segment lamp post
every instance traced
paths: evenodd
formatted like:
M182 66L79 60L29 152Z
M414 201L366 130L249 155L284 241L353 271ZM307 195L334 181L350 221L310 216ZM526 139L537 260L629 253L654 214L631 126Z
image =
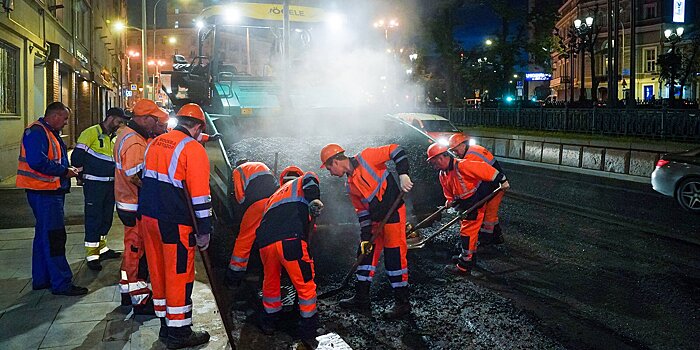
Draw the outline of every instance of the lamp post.
M664 30L664 35L666 39L671 45L670 57L672 58L670 62L671 63L669 69L670 73L669 92L669 99L672 105L675 98L675 73L677 68L676 65L676 44L680 41L684 31L684 27L678 27L674 29L676 30L668 29Z
M157 76L159 81L160 80L159 71L159 67L160 67L164 66L166 62L163 60L157 59L153 58L155 59L149 60L148 65L150 66L154 66L155 68L153 79L152 100L155 101L156 99L156 78Z
M128 29L137 30L141 32L142 41L141 42L141 57L145 57L146 48L145 35L145 30L135 27L127 25L121 21L116 21L113 27L116 32L122 32ZM142 86L144 91L142 96L145 96L145 90L147 77L147 73L146 64L141 64L142 72ZM134 57L136 56L131 56Z
M390 29L393 29L399 26L399 24L398 20L394 19L388 20L390 21L385 21L384 19L380 19L373 24L374 28L383 29L385 35L385 39L388 43L388 33Z
M132 58L136 58L140 56L140 53L137 51L130 50L126 56L127 60L127 81L130 86L131 82L131 78L130 71L131 73L130 60Z
M576 19L574 21L575 34L581 39L580 44L581 73L580 76L580 94L579 101L585 101L587 97L585 86L585 54L587 45L592 45L591 40L591 34L593 26L594 19L590 15L584 19L586 20ZM593 75L591 78L594 79Z

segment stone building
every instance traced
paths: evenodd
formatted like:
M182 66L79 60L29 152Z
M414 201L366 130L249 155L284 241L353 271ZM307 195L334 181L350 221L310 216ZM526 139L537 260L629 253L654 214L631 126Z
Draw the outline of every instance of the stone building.
M112 31L110 24L113 19L126 16L126 0L15 0L0 2L0 182L11 182L16 169L22 130L29 124L41 117L47 104L53 101L61 101L74 110L63 133L64 141L71 147L82 130L99 121L109 107L122 105L119 89L122 79L121 36Z

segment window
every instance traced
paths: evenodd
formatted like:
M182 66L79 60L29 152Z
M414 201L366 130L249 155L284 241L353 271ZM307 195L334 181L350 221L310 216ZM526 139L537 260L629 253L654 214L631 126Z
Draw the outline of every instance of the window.
M75 17L76 23L75 38L77 39L86 46L89 46L90 26L90 9L84 1L79 1L75 6L76 10Z
M645 48L643 51L643 55L645 64L644 66L645 72L656 72L656 63L657 59L656 48Z
M654 1L654 3L647 3L643 5L643 19L649 19L656 18L657 16L657 5Z
M19 84L18 78L19 62L19 52L18 48L8 44L5 42L0 40L0 115L11 114L17 114L18 112L17 105L18 97L17 93L19 89L17 88Z

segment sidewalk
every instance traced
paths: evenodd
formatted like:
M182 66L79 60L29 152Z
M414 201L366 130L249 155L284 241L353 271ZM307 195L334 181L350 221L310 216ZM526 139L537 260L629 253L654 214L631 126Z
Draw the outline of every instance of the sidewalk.
M165 349L164 345L158 340L159 320L154 317L135 316L120 306L120 295L118 288L121 259L103 261L103 270L99 272L91 271L85 266L84 251L84 229L82 225L66 226L67 232L66 254L74 275L74 283L89 288L89 294L79 297L55 296L47 290L33 291L31 285L31 252L34 227L0 229L0 349ZM220 349L229 348L224 328L218 313L203 265L197 254L196 269L196 278L192 297L194 304L193 316L195 329L206 329L211 335L211 341L202 349ZM0 209L27 207L26 197L20 201L23 191L19 194L0 189ZM114 224L108 236L108 246L116 250L123 251L123 228L115 213ZM79 202L82 211L82 191L73 191L65 201ZM17 221L18 226L28 226L25 222ZM76 211L75 206L69 210L67 205L67 213Z

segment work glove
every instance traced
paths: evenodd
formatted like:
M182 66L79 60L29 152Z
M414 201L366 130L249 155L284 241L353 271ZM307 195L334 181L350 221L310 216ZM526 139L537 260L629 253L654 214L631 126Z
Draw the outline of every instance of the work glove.
M465 220L472 221L477 219L478 215L478 209L475 209L465 215L465 213L464 212L460 212L460 215L463 220Z
M212 141L216 141L221 139L221 134L217 133L213 135L209 135L207 142Z
M195 236L196 240L196 244L200 251L202 251L206 250L209 246L210 238L210 234L196 234Z
M400 187L403 192L408 192L412 189L413 185L413 184L408 174L400 174L399 177L400 183Z
M362 255L368 255L372 252L374 247L372 243L369 241L361 241L360 244L360 251Z
M309 204L309 212L312 217L319 217L324 207L324 204L319 200L321 199L313 199Z
M500 185L503 191L504 190L508 190L510 187L509 183L506 179L505 181L503 181Z
M245 274L245 271L237 271L231 270L230 268L226 270L225 279L225 283L228 288L233 289L234 289L240 286Z

